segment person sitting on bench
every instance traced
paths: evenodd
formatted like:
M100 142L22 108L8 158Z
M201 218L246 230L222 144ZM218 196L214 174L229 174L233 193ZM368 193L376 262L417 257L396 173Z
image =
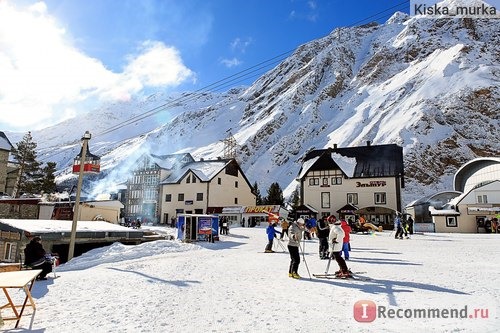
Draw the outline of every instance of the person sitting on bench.
M52 262L51 255L46 252L41 243L41 237L35 236L26 247L24 251L25 255L25 265L34 269L42 269L42 272L38 275L37 280L47 280L46 275L52 271Z

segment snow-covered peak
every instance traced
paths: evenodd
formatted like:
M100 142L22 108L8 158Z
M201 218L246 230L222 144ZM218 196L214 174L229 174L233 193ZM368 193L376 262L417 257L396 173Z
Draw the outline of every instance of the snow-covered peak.
M336 144L340 147L359 146L370 140L373 144L398 144L404 148L406 182L405 203L432 192L451 189L452 176L458 167L477 156L499 156L500 139L494 130L500 127L497 113L500 96L498 82L500 43L494 43L500 30L500 20L472 20L457 19L433 20L396 13L385 24L336 29L329 35L301 46L288 58L265 74L249 87L240 87L225 93L204 92L172 96L154 94L148 99L113 105L104 105L90 116L84 116L32 134L39 147L43 161L55 161L60 172L59 181L72 178L69 167L80 148L81 129L92 129L91 152L102 157L102 176L110 182L100 180L89 186L108 188L127 179L135 157L146 152L158 155L186 152L191 154L196 160L223 157L224 140L231 132L237 142L238 160L249 181L264 189L274 182L278 182L288 196L296 188L295 177L301 168L302 157L311 149L323 149Z

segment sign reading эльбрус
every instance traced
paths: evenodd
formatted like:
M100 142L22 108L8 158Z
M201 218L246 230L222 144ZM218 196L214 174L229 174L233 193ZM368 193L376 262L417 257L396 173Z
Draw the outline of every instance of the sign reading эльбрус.
M487 18L496 19L500 18L500 0L488 0L484 1L480 0L446 0L442 1L430 0L410 0L410 15L415 16L421 15L430 18L449 18L453 17L462 18Z

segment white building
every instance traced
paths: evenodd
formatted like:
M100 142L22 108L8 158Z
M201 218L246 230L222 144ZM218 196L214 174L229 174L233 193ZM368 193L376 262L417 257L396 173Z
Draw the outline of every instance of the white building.
M396 213L401 211L401 190L404 186L404 171L402 147L393 144L383 145L371 145L369 141L366 146L358 147L337 148L336 144L333 148L310 151L305 157L297 179L300 183L301 196L301 204L311 206L313 211L317 211L319 216L336 215L342 217L350 217L363 216L368 221L389 229L393 229L393 219Z
M155 223L160 221L161 200L160 193L160 181L168 176L175 170L182 167L188 163L194 162L194 160L188 152L183 154L158 155L150 154L145 154L138 159L132 174L127 183L125 211L125 218L129 220L141 219L143 222L150 221Z
M222 212L223 207L236 206L246 206L255 205L256 199L252 186L242 171L235 159L218 159L216 160L203 160L190 162L172 171L160 182L161 208L162 223L168 223L179 214L216 214Z
M442 207L429 206L429 208L434 226L436 232L449 232L472 233L490 231L485 229L484 224L486 220L490 221L500 217L500 157L492 157L490 158L478 158L470 161L463 165L456 173L454 179L455 190L463 193L459 196L453 199Z

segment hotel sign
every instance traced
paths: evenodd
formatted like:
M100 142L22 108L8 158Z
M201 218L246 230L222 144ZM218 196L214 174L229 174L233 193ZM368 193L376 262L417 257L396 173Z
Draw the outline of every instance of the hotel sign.
M387 185L386 182L387 181L369 181L371 182L367 183L356 182L356 187L382 187Z

